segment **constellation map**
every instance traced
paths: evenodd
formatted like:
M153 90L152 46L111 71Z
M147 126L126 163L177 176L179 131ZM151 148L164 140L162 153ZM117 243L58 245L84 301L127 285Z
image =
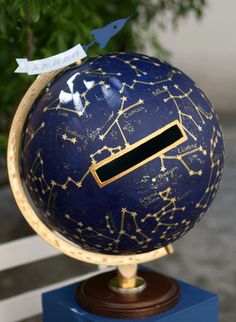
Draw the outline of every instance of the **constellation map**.
M23 142L23 163L29 189L38 199L50 220L55 220L59 231L68 237L68 232L64 226L65 222L73 233L70 239L76 243L97 251L116 254L128 251L143 252L164 246L185 234L194 224L188 202L185 198L186 189L203 191L195 201L194 210L199 212L200 219L208 207L218 188L223 169L222 136L213 108L194 82L186 79L184 74L166 63L148 56L119 53L89 59L84 65L76 67L73 73L68 69L69 77L62 76L54 82L60 84L56 93L51 84L47 89L47 100L37 103L44 119L38 125L32 111L33 127L29 118ZM104 188L99 188L91 175L89 167L109 156L116 154L137 141L174 120L178 120L188 138L185 143L160 155L156 159L135 171L135 175L123 178ZM158 210L144 209L142 203L129 204L130 193L126 194L128 188L135 196L137 188L132 180L143 187L143 197L148 198L156 191ZM65 212L60 221L51 211L61 198L65 203L65 207L56 211ZM142 179L149 168L153 173L154 186ZM48 149L48 137L54 139L55 132L54 149L58 154L48 157L52 152ZM98 225L88 220L91 215L97 216L97 209L101 217ZM57 166L57 155L63 164L57 172L53 162L50 169L51 158ZM50 125L58 118L61 131L57 131ZM80 210L80 199L89 198L85 208ZM179 181L184 176L186 186L183 190L178 188ZM70 204L66 204L65 194L74 200ZM171 174L171 169L175 169L175 175Z
M152 214L148 214L142 219L139 221L142 223L151 218L155 219L157 223L155 229L148 235L142 232L142 226L139 225L137 219L140 215L135 211L131 211L126 208L122 208L120 212L121 216L120 215L121 220L120 221L119 228L115 228L114 220L111 213L105 214L107 233L108 231L109 235L97 231L92 226L87 226L81 221L77 221L72 218L71 215L66 213L64 216L66 220L73 222L77 226L76 230L79 234L79 236L75 234L75 238L78 238L83 241L87 241L84 235L88 232L97 237L101 237L104 239L109 241L108 246L105 250L108 251L114 250L115 253L118 252L119 245L124 237L128 237L130 239L135 242L143 249L147 248L150 242L152 242L152 235L156 233L159 227L163 227L167 229L165 229L160 236L162 240L171 229L176 230L176 227L180 224L176 223L168 223L162 218L167 216L171 222L174 218L175 212L184 211L185 207L176 208L176 198L171 197L171 189L169 186L165 191L161 191L160 194L162 201L167 202L165 206L164 206L156 212ZM181 224L187 229L190 222L186 220L182 220ZM126 221L129 221L128 225Z
M210 172L208 181L207 186L202 197L198 203L196 205L197 208L201 208L206 209L211 199L214 198L216 192L218 188L223 171L223 169L220 163L220 159L215 156L218 156L214 153L218 143L219 143L222 136L220 132L215 129L217 128L213 127L212 138L211 136L210 143L210 158L211 162L210 167Z
M127 101L127 97L126 96L122 96L121 99L121 106L118 111L116 117L109 127L103 134L99 135L99 139L103 141L109 132L110 132L114 125L116 125L124 141L125 146L128 146L129 144L125 135L120 125L119 121L120 117L124 115L124 113L135 107L140 105L144 103L144 100L142 99L138 99L138 101L136 103L132 104L125 108L124 106L126 101Z

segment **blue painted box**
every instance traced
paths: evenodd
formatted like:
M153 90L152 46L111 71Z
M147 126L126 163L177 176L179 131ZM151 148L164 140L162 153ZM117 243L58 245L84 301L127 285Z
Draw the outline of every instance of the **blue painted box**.
M179 283L181 290L180 300L176 306L168 311L151 317L135 319L127 319L124 321L141 322L214 322L218 321L218 295L206 291L181 281L176 281ZM76 301L75 294L78 283L74 283L72 284L46 293L42 295L43 303L43 322L120 322L125 320L102 317L87 312L80 307Z

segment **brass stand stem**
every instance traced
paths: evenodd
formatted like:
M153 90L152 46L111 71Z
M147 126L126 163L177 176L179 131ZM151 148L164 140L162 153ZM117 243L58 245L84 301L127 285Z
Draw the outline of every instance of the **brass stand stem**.
M117 267L117 274L119 282L119 287L122 288L134 288L136 285L137 269L137 265L135 264L133 265L121 265Z
M138 268L137 264L128 264L126 265L121 265L117 266L117 275L119 283L119 287L122 288L132 288L136 287L137 272L137 268ZM162 257L173 253L174 251L173 246L170 244L164 247L160 250L161 252L159 257Z

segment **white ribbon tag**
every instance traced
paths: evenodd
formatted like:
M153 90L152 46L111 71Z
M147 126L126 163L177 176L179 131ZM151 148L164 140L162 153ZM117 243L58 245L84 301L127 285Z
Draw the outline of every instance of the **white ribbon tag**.
M34 75L52 71L55 70L65 67L87 56L87 55L83 48L80 44L79 44L62 53L52 56L51 57L39 60L29 61L27 59L23 58L17 58L16 60L18 64L18 66L16 70L15 69L15 73L26 73L29 75Z

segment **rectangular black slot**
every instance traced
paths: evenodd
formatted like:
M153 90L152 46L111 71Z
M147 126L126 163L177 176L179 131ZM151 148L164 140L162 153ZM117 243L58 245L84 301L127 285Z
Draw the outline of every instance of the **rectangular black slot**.
M100 181L104 182L111 179L116 176L124 172L156 154L160 151L163 150L177 141L183 137L183 133L177 124L175 124L162 132L162 133L158 134L150 139L129 151L116 158L96 169L96 173Z

